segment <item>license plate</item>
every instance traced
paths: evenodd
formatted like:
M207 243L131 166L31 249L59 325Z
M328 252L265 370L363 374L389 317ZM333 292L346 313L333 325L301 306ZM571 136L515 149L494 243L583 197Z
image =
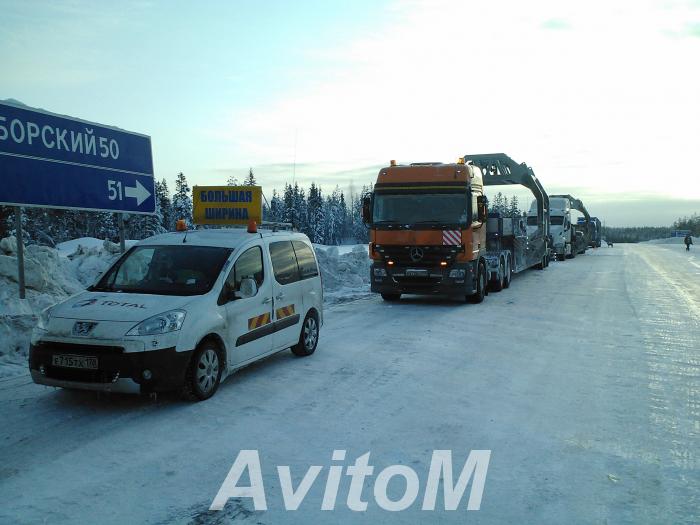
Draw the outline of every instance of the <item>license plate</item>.
M52 366L71 368L94 369L98 369L98 357L90 356L68 355L58 354L52 356Z
M407 276L428 276L428 270L424 269L415 269L408 268L405 272Z

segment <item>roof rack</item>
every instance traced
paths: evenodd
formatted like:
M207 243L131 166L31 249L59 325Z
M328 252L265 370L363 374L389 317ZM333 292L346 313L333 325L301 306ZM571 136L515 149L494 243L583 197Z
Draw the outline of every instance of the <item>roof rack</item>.
M292 223L281 222L271 221L262 221L260 225L261 228L270 229L274 232L282 230L289 231L296 231L296 229Z

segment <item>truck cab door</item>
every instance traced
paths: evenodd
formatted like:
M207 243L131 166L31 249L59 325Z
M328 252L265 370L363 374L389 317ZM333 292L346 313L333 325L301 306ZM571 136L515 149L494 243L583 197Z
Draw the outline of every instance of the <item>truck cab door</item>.
M227 278L220 300L224 304L226 320L226 343L229 367L236 367L272 350L273 335L272 312L272 277L266 270L261 246L254 246L243 252L236 260ZM254 279L257 288L254 295L249 297L240 296L242 279Z

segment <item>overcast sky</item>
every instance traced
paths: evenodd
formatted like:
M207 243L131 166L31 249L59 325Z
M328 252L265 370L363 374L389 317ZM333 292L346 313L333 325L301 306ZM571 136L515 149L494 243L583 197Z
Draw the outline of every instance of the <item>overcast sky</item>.
M400 162L451 161L467 153L506 152L518 162L528 162L550 193L571 193L583 199L591 212L612 225L666 225L678 216L700 211L700 0L666 1L486 1L394 0L223 2L128 1L46 2L0 0L0 98L14 98L26 104L151 135L156 176L172 183L176 173L183 170L191 184L223 184L231 173L242 177L252 166L266 194L294 178L305 186L314 180L330 191L336 184L347 190L373 181L379 168L393 158Z

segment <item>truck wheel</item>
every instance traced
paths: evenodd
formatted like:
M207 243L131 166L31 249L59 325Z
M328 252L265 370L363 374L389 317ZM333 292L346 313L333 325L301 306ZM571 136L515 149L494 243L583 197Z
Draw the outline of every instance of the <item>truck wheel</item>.
M381 296L384 301L390 301L390 302L399 300L401 296L401 293L381 293Z
M319 337L319 324L316 316L314 312L310 311L305 318L300 335L298 343L291 348L292 353L296 356L301 357L309 356L315 352Z
M475 293L470 296L470 301L475 304L481 303L483 301L486 294L486 287L487 281L486 276L486 272L485 268L483 264L479 264L477 276L477 288Z
M572 246L571 254L566 258L572 259L576 257L576 252L574 248Z
M535 267L538 270L544 270L546 267L546 254L541 260Z
M219 386L224 364L220 348L212 341L205 341L197 348L192 357L185 376L185 382L180 393L184 399L192 401L200 401L208 399L215 394Z
M499 263L499 268L496 280L491 281L491 289L495 292L500 292L504 288L505 272L505 265L502 258Z
M509 288L512 278L512 267L511 263L510 258L508 258L506 264L506 271L504 277L503 289L508 288Z

